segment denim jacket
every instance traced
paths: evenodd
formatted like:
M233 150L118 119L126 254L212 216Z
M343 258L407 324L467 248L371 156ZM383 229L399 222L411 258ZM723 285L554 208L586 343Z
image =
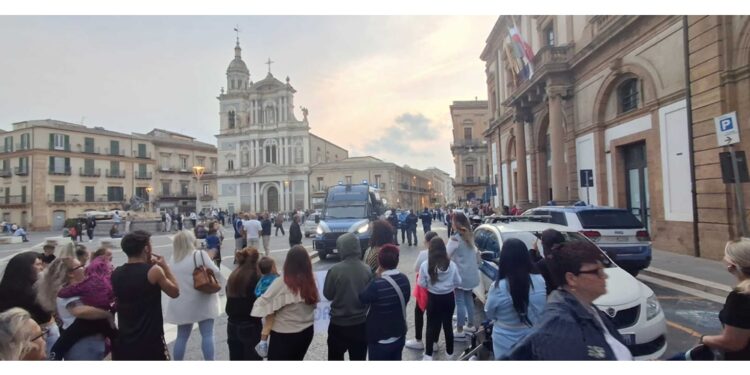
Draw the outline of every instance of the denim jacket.
M616 360L615 355L605 339L603 330L594 317L573 295L563 289L557 289L549 296L546 307L541 319L541 323L537 325L535 330L512 348L509 354L501 359L520 360ZM607 315L594 307L610 334L617 340L624 344L623 339Z

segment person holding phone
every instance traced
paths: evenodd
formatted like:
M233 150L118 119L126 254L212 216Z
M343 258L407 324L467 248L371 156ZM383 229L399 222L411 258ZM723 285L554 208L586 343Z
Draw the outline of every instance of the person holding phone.
M119 334L112 344L112 360L169 360L169 352L164 339L163 320L161 301L161 291L174 299L180 295L178 284L167 263L163 257L153 253L150 241L150 233L142 230L137 230L125 235L121 242L121 247L128 257L128 262L113 271L111 280L116 302L119 328Z

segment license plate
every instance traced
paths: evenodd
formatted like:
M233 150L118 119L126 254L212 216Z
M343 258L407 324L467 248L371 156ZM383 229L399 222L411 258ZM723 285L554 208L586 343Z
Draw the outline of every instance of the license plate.
M635 345L635 334L622 334L624 341L626 345Z
M616 239L619 242L627 242L629 241L629 237L627 236L617 236Z
M336 249L332 249L332 253L334 254L338 254L338 250Z

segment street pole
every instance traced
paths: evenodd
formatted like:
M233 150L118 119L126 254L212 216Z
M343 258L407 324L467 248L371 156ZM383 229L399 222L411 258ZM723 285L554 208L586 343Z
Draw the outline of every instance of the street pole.
M737 208L736 208L739 219L741 232L743 237L747 237L748 232L747 225L747 221L745 216L744 203L744 195L741 184L737 159L734 148L732 144L729 144L729 149L732 163L736 201Z

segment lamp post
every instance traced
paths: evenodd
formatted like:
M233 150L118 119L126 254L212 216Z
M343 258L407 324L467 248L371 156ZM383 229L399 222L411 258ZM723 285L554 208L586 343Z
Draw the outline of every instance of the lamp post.
M204 167L200 165L192 166L192 170L194 175L196 179L196 186L194 191L196 196L196 210L199 214L201 212L200 205L200 197L198 193L198 187L200 180L203 175L205 171L205 167Z
M154 189L150 186L149 186L147 187L146 187L148 202L148 211L150 212L152 211L151 202L151 193L153 190Z

